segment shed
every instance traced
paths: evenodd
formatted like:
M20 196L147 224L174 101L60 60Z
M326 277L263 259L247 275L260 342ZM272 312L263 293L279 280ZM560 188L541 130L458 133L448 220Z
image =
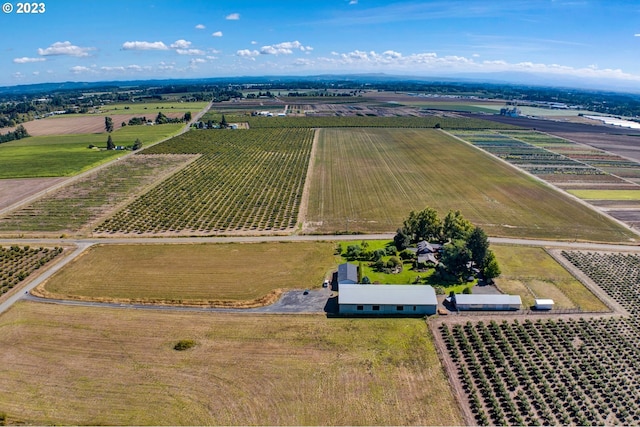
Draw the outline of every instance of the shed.
M347 284L354 284L358 282L358 268L356 265L348 263L344 263L338 266L338 275L337 277L338 285Z
M538 310L550 310L553 308L554 302L552 299L535 299L535 309Z
M362 315L373 315L418 316L431 315L436 313L438 303L434 288L428 285L382 285L346 284L340 286L338 297L339 312L343 314Z
M520 310L522 302L519 295L493 294L455 294L454 299L455 305L458 310Z

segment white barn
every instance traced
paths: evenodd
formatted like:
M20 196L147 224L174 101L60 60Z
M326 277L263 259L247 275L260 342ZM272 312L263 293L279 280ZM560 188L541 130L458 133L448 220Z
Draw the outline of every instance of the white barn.
M434 288L428 285L383 285L361 284L341 284L339 289L338 302L340 314L365 315L392 315L415 316L431 315L436 313L438 303Z
M553 299L536 299L535 302L535 309L538 310L551 310L553 307L554 303Z
M455 294L454 298L455 306L458 310L517 310L521 309L522 302L519 295L493 294L480 294L476 295L472 294Z

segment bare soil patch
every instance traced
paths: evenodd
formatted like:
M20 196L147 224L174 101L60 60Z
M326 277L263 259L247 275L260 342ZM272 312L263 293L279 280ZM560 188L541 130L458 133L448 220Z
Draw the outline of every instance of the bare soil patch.
M62 177L57 178L38 178L16 179L4 179L0 180L0 210L13 205L23 200L68 178Z

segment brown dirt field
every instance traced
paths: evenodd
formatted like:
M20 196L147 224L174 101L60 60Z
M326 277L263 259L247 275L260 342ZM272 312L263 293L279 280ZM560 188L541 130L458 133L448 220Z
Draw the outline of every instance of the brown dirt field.
M23 125L31 136L96 133L104 132L105 115L92 115L72 116L64 116L52 117L23 123ZM155 114L149 113L145 115L139 114L118 114L110 115L113 121L114 126L114 130L121 128L121 122L128 122L131 118L144 116L150 119L155 118ZM172 118L182 117L185 114L181 112L163 112L167 117ZM5 128L0 130L0 133L6 133L16 128Z
M38 178L16 179L0 179L0 210L1 210L21 201L22 200L56 184L69 178L63 177L59 178Z
M430 333L422 319L334 319L313 315L245 315L102 309L21 302L0 317L0 405L10 424L69 425L461 425L463 421L439 362ZM194 339L196 346L184 352L172 349L179 340Z

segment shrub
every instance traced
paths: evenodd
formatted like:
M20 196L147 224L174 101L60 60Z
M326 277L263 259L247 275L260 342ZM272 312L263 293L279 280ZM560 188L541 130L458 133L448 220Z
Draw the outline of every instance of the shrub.
M176 343L173 348L178 351L183 351L191 348L195 346L196 344L195 340L186 339L185 340L181 340Z

